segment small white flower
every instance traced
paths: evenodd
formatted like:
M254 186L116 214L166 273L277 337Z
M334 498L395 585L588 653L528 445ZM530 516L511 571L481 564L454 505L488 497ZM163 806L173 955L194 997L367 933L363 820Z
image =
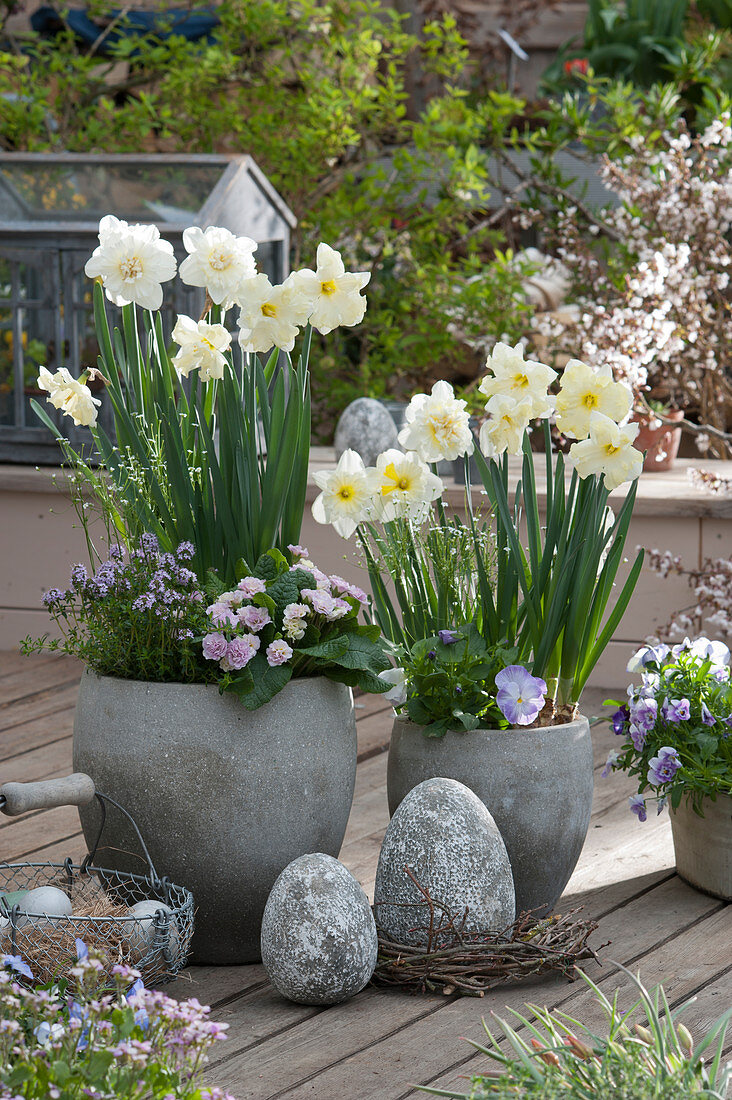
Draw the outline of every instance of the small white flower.
M372 509L375 484L373 471L366 469L360 454L348 448L340 457L335 470L314 472L313 479L322 491L312 504L312 514L317 523L332 524L338 534L345 538L350 538L359 523L367 519Z
M412 398L405 414L406 425L399 433L398 441L407 450L415 451L424 462L434 463L444 460L451 461L462 455L473 454L474 444L465 402L454 397L453 387L447 381L438 381L432 388L431 395L419 394Z
M640 475L643 464L643 454L631 445L639 430L639 425L635 423L619 427L610 417L598 412L591 412L588 438L572 445L569 452L579 475L583 479L589 476L604 474L606 487L611 491L624 482L634 480Z
M405 454L395 449L389 449L378 456L373 483L375 490L374 502L377 515L384 523L401 516L419 519L424 515L429 506L443 491L443 483L413 451Z
M630 387L620 382L613 382L611 367L607 366L595 370L578 360L573 358L567 364L563 372L559 394L556 399L556 421L559 431L572 438L584 439L589 435L591 416L595 413L600 413L619 423L629 414L633 399Z
M183 232L183 243L189 255L181 264L179 271L181 280L191 286L205 287L213 302L220 305L236 300L237 291L242 283L256 275L256 268L253 254L258 244L249 237L237 237L227 229L209 226L205 231L192 226Z
M130 226L110 214L101 219L99 229L99 245L85 265L85 274L91 278L101 278L107 296L116 306L122 306L133 302L147 309L156 310L162 303L162 283L173 278L177 269L172 244L161 239L157 226L139 224Z
M536 401L530 395L519 401L512 396L497 394L488 401L486 409L490 417L482 424L479 435L480 448L486 457L495 457L506 452L510 454L521 454L524 434L531 420L535 416Z
M299 326L305 324L308 319L310 304L287 283L273 286L265 274L261 273L241 283L237 293L241 311L239 317L239 342L244 352L266 352L275 347L285 351L292 351Z
M400 706L404 704L407 698L406 685L406 679L404 669L398 667L384 670L378 674L378 678L385 682L393 685L391 689L383 694L383 698L391 702L396 706Z
M197 322L185 315L180 315L172 332L172 337L181 347L172 360L179 374L187 377L192 370L199 369L201 377L206 380L223 378L224 368L227 361L223 353L228 349L231 343L231 335L221 323L212 325L202 321Z
M53 376L45 367L41 367L37 381L38 387L49 392L48 400L55 408L72 417L74 423L78 426L90 427L96 424L97 416L96 406L101 405L101 401L93 397L90 390L82 381L74 379L66 368L60 368Z
M323 242L317 248L316 270L304 269L292 273L284 284L294 289L310 304L309 321L323 336L341 325L350 327L360 323L365 313L367 302L360 292L370 281L370 272L347 273L340 253Z

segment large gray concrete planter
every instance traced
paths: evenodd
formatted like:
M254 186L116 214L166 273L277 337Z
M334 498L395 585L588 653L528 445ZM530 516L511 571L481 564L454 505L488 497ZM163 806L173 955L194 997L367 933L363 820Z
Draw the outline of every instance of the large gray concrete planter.
M535 729L450 731L442 738L426 738L419 726L404 718L395 718L389 753L387 787L390 813L394 813L401 800L414 786L431 777L447 777L465 784L483 801L501 832L510 859L516 891L516 912L537 908L549 912L559 898L577 863L589 826L593 792L593 757L589 723L583 716L568 724Z
M703 817L698 816L685 799L670 813L677 872L686 881L697 888L714 896L728 901L732 900L732 797L721 794L713 801L706 797L701 806Z
M136 819L159 874L192 890L197 914L192 956L195 963L240 964L260 958L260 925L268 894L280 872L294 859L310 851L338 855L347 824L355 782L357 742L351 689L323 678L295 679L267 705L251 713L232 695L221 696L215 686L150 683L97 676L87 670L82 679L74 727L74 769L90 774L99 790L119 801ZM140 849L129 829L111 809L97 863L138 872L143 864L131 854ZM99 821L94 803L80 811L86 840L93 839Z

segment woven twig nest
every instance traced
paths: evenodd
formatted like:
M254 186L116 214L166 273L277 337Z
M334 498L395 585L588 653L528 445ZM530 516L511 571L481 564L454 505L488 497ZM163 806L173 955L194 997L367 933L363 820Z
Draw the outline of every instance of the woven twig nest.
M553 972L559 973L574 981L576 964L587 959L599 960L595 951L586 941L598 926L597 922L576 918L582 907L564 914L540 918L531 912L523 912L513 924L500 931L464 932L467 911L455 915L440 901L432 898L419 883L411 870L404 868L424 897L424 902L410 903L416 910L415 927L425 932L426 948L400 944L388 938L379 926L378 910L381 905L396 903L383 901L374 906L379 942L378 962L372 980L378 984L409 988L416 992L440 992L481 997L493 987Z

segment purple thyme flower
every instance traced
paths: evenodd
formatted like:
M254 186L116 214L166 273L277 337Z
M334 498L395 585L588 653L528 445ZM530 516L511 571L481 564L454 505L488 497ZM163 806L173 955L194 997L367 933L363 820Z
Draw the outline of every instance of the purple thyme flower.
M188 587L196 582L197 578L195 573L185 567L175 566L171 571L172 577L175 582L183 587Z
M109 546L109 558L116 561L122 561L124 557L124 549L122 545L118 543L114 543Z
M209 660L219 661L226 655L228 644L226 637L220 633L210 633L203 638L202 647L203 657Z
M42 601L46 607L51 608L57 607L65 598L66 593L59 589L52 586L42 597Z
M625 725L629 717L629 710L627 706L622 706L611 715L611 723L613 731L616 735L622 735L624 731Z
M159 545L157 537L151 533L146 532L141 535L139 542L139 547L142 552L146 554L153 554L157 553L159 549Z
M133 610L142 612L151 610L154 606L156 602L156 598L154 594L148 591L143 593L134 600L132 604L132 608Z
M606 763L601 774L601 778L607 778L612 770L614 769L619 757L619 753L615 751L611 751L608 756Z
M655 786L662 785L671 781L682 764L676 748L666 746L659 749L658 755L650 759L647 777L649 783Z
M630 811L638 816L639 821L644 822L647 820L646 804L642 795L638 794L629 797Z
M81 562L72 567L71 574L71 583L74 588L79 589L83 588L88 579L88 572L86 568Z
M496 698L497 704L504 716L512 725L530 725L536 718L544 705L547 686L544 680L538 677L534 677L522 665L509 665L495 676L496 687L499 689Z
M661 712L664 719L668 722L674 723L689 719L690 715L690 704L689 700L685 698L677 699L669 699L667 696L662 705Z
M190 560L195 556L195 547L191 542L184 540L178 545L176 552L178 559L183 561Z
M701 717L703 723L709 726L714 726L716 723L716 719L709 709L706 704L702 701L701 706Z
M445 629L437 631L441 642L445 645L455 644L459 638L459 634L455 631Z

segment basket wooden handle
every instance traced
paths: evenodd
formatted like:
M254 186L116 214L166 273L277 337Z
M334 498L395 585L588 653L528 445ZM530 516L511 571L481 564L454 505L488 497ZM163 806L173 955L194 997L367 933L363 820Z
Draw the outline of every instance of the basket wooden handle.
M32 810L46 809L67 805L82 805L91 801L96 793L93 780L86 773L75 773L62 778L27 783L9 782L0 787L0 811L9 816L16 816Z

